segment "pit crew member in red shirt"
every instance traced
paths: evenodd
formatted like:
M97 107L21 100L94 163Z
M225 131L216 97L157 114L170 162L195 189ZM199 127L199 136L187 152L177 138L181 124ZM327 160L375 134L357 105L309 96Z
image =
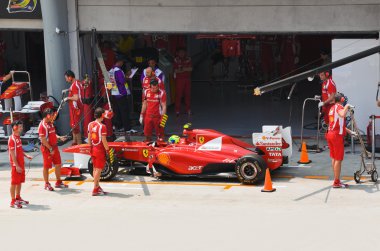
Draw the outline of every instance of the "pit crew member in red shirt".
M177 56L174 60L174 66L173 64L175 81L176 91L175 108L176 116L179 116L180 112L181 102L182 98L184 96L186 113L191 116L191 109L190 105L191 99L191 79L192 65L191 58L186 55L186 49L183 47L177 49Z
M65 102L69 101L70 123L70 127L72 128L73 138L73 145L77 145L81 144L81 142L80 121L83 107L81 97L81 82L75 79L75 75L71 70L67 70L65 74L65 78L66 82L70 83L71 85L69 89L69 93L68 97L65 98Z
M61 179L61 168L62 166L60 153L57 144L58 140L65 140L66 137L57 135L54 124L54 113L52 109L48 108L43 111L43 119L40 123L38 129L39 136L41 143L41 151L43 158L43 176L45 183L45 190L54 191L54 189L49 182L49 169L51 169L54 163L55 170L55 174L56 178L55 188L68 188L68 186L63 183Z
M91 122L88 126L88 136L93 167L94 188L92 194L94 196L103 195L108 194L102 190L99 184L101 173L104 168L106 164L106 156L109 152L109 148L106 137L107 137L107 131L106 127L102 122L105 116L105 111L102 107L97 107L94 113L95 121Z
M342 105L345 100L344 95L340 93L338 93L334 95L335 104L331 108L328 114L329 120L329 124L328 131L326 134L326 138L330 151L330 156L332 160L332 167L334 174L334 179L333 188L344 188L348 186L340 181L341 166L344 156L344 137L347 132L354 136L358 135L345 127L345 119L348 109L352 108L351 104Z
M156 135L158 139L162 139L164 136L164 128L166 124L167 117L166 112L167 109L166 104L166 91L159 89L158 81L154 79L150 81L150 89L144 91L142 107L139 122L144 125L144 133L146 141L151 141L152 137L153 129L155 129Z
M21 195L21 189L22 185L25 181L25 168L24 157L28 157L26 158L31 159L33 158L25 153L24 153L20 136L23 130L23 125L21 121L17 120L12 122L11 126L13 131L12 135L9 137L8 144L9 158L11 166L11 183L10 190L11 200L10 207L19 209L24 204L29 204L29 202L22 199L20 193Z
M335 82L333 81L331 76L329 72L322 72L318 74L322 82L322 90L321 101L318 105L319 108L321 108L321 112L324 119L324 121L327 125L329 122L329 112L331 107L333 106L335 93L337 92L337 90Z

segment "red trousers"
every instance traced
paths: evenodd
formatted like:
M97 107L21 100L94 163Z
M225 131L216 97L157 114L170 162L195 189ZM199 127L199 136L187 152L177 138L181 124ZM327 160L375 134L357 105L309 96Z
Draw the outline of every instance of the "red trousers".
M175 80L176 88L175 110L176 113L179 113L181 109L181 101L184 96L185 102L185 106L186 112L190 112L191 110L190 106L191 96L191 82L190 78L180 78Z
M163 131L160 125L161 116L152 116L148 114L146 114L144 120L144 135L147 137L151 137L154 129L157 137L163 137Z
M70 127L72 128L72 132L75 134L79 134L80 132L80 126L81 114L81 110L79 109L69 109L70 115Z

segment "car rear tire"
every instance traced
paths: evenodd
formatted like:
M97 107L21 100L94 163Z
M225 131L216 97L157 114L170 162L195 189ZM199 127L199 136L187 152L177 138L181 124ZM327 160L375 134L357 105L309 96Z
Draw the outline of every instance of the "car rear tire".
M235 168L235 172L240 182L244 184L253 184L257 182L261 181L265 178L266 164L266 163L262 157L258 155L248 155L241 157L237 162Z
M108 159L107 160L104 169L102 170L100 180L102 181L106 181L111 180L116 176L117 172L118 174L119 164L117 159L116 156L112 164L110 163ZM92 158L90 158L88 164L88 168L89 172L93 177L93 167Z

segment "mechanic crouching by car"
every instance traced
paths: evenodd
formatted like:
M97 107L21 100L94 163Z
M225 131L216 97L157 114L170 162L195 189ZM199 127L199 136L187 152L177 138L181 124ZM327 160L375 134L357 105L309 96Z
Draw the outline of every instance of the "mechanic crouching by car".
M354 136L358 135L345 127L345 119L348 109L352 108L351 104L342 105L345 101L344 95L340 93L335 93L334 98L335 104L331 108L328 114L329 120L328 132L326 134L326 138L330 151L330 156L332 160L332 167L334 174L334 179L333 188L346 188L348 185L342 183L340 180L341 167L344 156L344 137L347 132Z
M150 89L145 90L143 96L143 100L141 112L139 121L144 127L144 133L146 141L151 141L152 137L153 129L155 129L156 135L158 140L162 140L164 136L164 128L166 124L167 117L166 112L167 109L166 104L166 92L158 87L158 82L155 78L150 81Z

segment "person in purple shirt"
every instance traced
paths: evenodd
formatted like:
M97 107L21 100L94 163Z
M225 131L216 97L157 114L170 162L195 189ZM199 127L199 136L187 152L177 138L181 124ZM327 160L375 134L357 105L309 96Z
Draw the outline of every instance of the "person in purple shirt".
M154 71L156 76L165 84L165 77L164 72L160 69L158 68L156 59L152 58L151 58L149 59L148 60L148 67L151 67ZM142 74L141 75L140 82L142 83L143 80L146 76L146 69L144 69Z
M111 83L113 84L111 90L112 102L114 115L113 123L117 129L123 128L125 135L125 141L130 141L130 133L131 127L129 115L129 104L128 99L131 93L129 89L126 85L127 81L124 73L122 69L124 62L120 57L116 61L115 66L109 71Z

